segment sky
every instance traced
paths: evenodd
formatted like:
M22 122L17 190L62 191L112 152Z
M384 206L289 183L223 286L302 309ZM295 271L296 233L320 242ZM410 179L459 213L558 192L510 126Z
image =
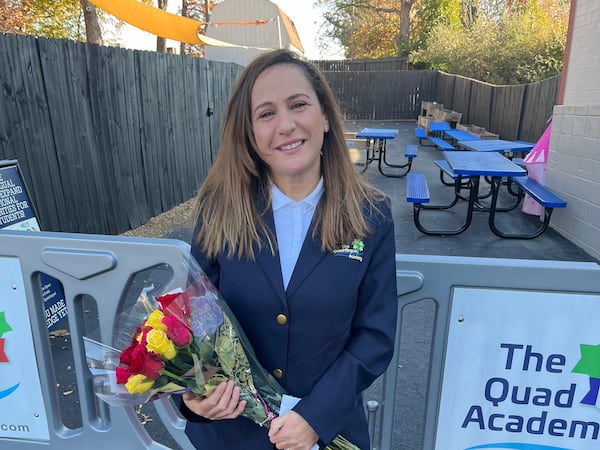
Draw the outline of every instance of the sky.
M295 24L297 30L304 48L306 58L311 59L339 59L344 57L337 46L324 53L320 52L317 45L317 35L322 20L319 9L312 6L313 0L270 0L281 8ZM156 41L154 36L150 34L131 26L125 26L122 34L123 40L127 48L146 50L154 50L156 47ZM171 0L168 3L176 9L179 2Z
M326 53L321 54L317 46L317 36L322 20L320 8L313 8L313 0L269 0L279 6L283 12L288 15L295 25L305 50L305 56L309 59L341 59L343 56L337 47Z

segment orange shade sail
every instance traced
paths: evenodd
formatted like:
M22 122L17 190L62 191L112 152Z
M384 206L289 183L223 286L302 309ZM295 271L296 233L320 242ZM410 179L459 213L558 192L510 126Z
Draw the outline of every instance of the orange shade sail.
M183 43L227 47L245 47L229 43L208 37L199 33L200 27L204 22L174 14L134 0L89 0L96 6L123 21L140 29L163 38L175 40ZM249 22L258 25L264 21Z

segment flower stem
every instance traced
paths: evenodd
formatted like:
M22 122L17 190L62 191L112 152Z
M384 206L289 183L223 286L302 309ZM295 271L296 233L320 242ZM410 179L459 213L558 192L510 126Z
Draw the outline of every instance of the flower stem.
M260 395L260 394L256 393L255 396L258 399L262 406L266 415L266 417L264 421L259 425L263 426L267 426L265 424L268 422L272 421L273 419L277 417L277 414L270 410L269 406L268 405L265 401Z
M183 378L165 369L161 369L163 370L160 370L161 375L165 375L178 381L183 381Z

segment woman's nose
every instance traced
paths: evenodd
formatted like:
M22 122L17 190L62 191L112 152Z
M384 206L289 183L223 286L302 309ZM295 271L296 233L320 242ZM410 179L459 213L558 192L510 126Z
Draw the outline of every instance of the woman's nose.
M292 132L296 127L294 118L292 113L286 111L286 112L279 114L278 129L279 134L288 134Z

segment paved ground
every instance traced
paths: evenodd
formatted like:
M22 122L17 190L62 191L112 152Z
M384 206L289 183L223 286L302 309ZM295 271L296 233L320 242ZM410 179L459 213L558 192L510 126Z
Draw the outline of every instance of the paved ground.
M406 201L406 178L387 178L380 175L374 162L364 174L374 184L392 197L396 236L397 253L510 258L582 261L595 261L590 255L550 228L541 236L532 240L520 240L500 238L493 234L488 227L487 214L475 213L472 224L468 230L458 236L431 236L422 234L414 227L412 205ZM413 164L412 171L426 173L432 203L442 203L449 198L452 192L450 188L443 186L439 180L439 171L432 161L441 158L441 153L434 148L419 146L418 155ZM400 132L396 139L389 141L388 148L389 161L403 161L404 146L408 143L418 143L414 136L415 122L350 122L346 124L347 130L356 131L366 127L398 128ZM533 220L537 221L537 217L533 218L516 210L508 214L499 214L501 222L509 221L511 226L526 227ZM462 209L457 205L455 213L444 214L431 211L426 217L434 222L448 225L454 219L460 219Z

